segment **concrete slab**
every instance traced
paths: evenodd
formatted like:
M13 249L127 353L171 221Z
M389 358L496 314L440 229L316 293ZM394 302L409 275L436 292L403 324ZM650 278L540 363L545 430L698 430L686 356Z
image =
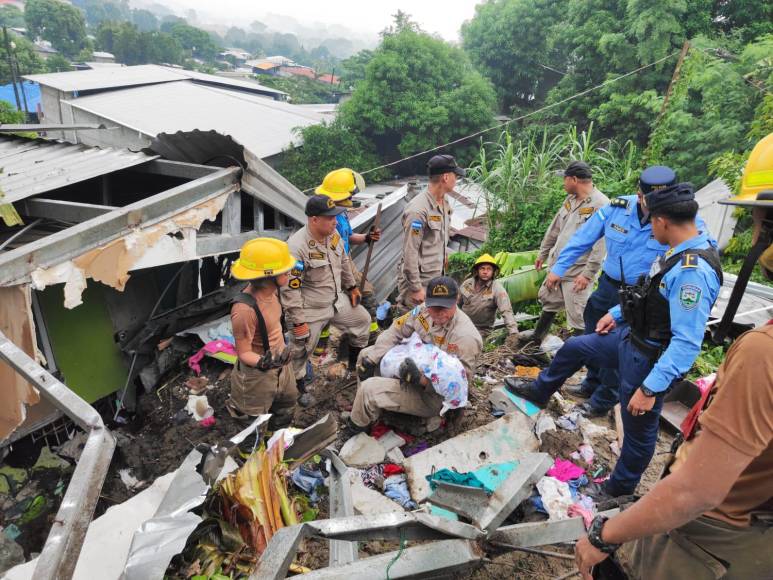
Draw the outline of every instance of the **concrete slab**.
M431 492L426 477L433 469L452 468L461 473L475 470L488 464L507 462L520 459L527 454L536 451L538 447L538 441L533 432L534 421L519 411L504 416L486 425L464 433L406 459L404 465L412 498L417 502L425 501Z

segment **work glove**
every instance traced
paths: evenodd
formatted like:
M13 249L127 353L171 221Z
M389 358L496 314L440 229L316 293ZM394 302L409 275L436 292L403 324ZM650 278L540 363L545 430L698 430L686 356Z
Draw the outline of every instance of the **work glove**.
M355 308L360 304L362 297L362 293L358 287L353 287L348 291L352 307Z
M401 363L398 371L399 377L404 388L410 385L418 387L421 386L421 381L422 375L415 361L411 358L406 358Z
M379 241L381 237L381 228L372 227L368 233L365 238L367 243Z
M374 376L376 371L377 365L368 359L364 356L361 356L357 364L356 370L359 380L363 381Z
M290 346L286 346L282 351L278 357L274 361L274 363L277 368L280 368L286 365L289 361L291 357L294 349Z
M262 371L266 371L273 368L274 361L272 352L269 350L257 361L256 368Z

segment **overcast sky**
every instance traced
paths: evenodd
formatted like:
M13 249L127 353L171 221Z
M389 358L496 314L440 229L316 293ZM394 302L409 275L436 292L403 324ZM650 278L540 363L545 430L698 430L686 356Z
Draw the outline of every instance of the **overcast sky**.
M437 34L450 41L458 41L460 27L463 21L472 18L477 0L390 0L284 0L272 2L257 0L186 0L182 2L178 0L158 0L160 4L173 5L180 10L183 6L196 10L202 21L207 17L220 20L232 17L234 24L245 27L252 21L267 13L288 15L307 25L319 22L330 25L335 24L367 33L377 33L390 23L392 15L399 9L411 14L424 30Z

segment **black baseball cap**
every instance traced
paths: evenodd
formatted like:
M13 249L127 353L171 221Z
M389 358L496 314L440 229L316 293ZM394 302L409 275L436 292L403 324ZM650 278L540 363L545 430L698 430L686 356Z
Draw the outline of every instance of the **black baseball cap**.
M592 179L592 171L590 166L586 163L582 161L572 161L566 168L564 172L564 177L576 177L579 179Z
M452 172L461 177L466 177L466 170L458 166L454 157L446 154L433 156L427 163L428 173L431 176Z
M305 208L305 214L310 217L315 216L336 216L346 211L346 208L338 206L335 203L331 198L325 195L313 195L307 200Z
M652 213L674 204L692 200L695 200L694 189L692 183L682 182L660 189L655 190L649 193L645 197L646 208Z
M669 187L677 183L677 176L672 168L665 166L650 166L643 170L640 175L639 184L640 191L645 195L653 191Z
M426 292L425 305L428 307L436 307L451 308L457 303L458 295L458 286L456 282L453 278L446 276L441 276L432 279L428 284Z

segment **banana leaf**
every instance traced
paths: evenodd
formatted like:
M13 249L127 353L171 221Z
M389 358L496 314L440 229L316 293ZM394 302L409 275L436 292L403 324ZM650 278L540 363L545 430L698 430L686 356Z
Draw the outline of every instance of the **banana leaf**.
M522 267L513 273L498 280L506 290L515 311L517 311L516 306L527 301L537 299L539 289L547 274L546 268L537 271L533 265Z
M510 275L525 266L533 265L537 258L539 251L536 250L520 252L499 252L494 257L496 262L500 269L499 273L500 277L505 277Z

